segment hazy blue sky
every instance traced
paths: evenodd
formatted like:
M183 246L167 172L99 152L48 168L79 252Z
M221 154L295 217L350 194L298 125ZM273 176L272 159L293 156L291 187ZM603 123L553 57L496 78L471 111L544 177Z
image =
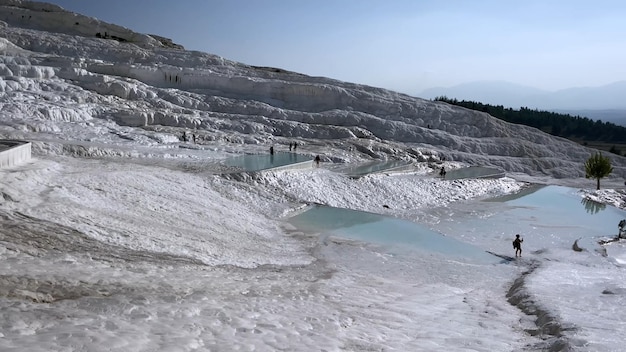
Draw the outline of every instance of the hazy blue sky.
M597 86L626 79L626 2L619 0L569 1L531 0L520 1L484 0L471 1L461 0L320 0L314 1L294 0L112 0L48 0L69 10L127 27L138 32L157 34L168 38L190 50L203 51L248 64L277 67L315 76L323 76L395 90L411 94L436 86L446 87L471 81L500 80L551 90L573 87Z

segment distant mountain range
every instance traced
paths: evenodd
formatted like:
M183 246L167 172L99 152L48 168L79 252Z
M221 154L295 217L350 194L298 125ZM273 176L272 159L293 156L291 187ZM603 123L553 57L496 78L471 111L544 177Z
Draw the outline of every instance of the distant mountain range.
M626 81L620 81L597 87L586 87L572 88L555 91L549 91L502 81L480 81L467 83L447 88L441 87L431 88L418 93L418 97L430 99L440 96L462 100L474 101L517 109L521 107L534 108L541 110L559 112L588 117L594 120L598 119L626 126Z

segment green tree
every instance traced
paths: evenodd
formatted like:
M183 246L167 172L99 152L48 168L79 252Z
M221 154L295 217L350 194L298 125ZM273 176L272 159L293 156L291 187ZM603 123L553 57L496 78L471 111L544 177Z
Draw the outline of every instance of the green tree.
M600 179L609 175L613 171L610 161L609 157L604 157L600 152L596 152L596 154L591 156L585 163L586 178L593 178L597 180L597 190L601 189L600 188Z

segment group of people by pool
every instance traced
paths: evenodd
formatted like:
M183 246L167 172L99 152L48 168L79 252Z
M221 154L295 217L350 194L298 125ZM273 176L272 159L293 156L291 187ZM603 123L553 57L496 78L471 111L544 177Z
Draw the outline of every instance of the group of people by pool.
M440 171L439 175L443 178L445 178L446 173L447 173L444 167L442 166L440 170Z
M293 151L295 152L297 148L298 144L295 142L291 143L290 141L289 146L289 151ZM275 154L274 153L274 147L272 146L270 146L269 150L271 155Z
M297 147L297 143L295 142L291 143L289 143L289 151L293 151L295 152ZM314 159L316 166L319 166L321 159L319 155L317 155ZM270 155L274 155L274 146L270 146L269 151Z

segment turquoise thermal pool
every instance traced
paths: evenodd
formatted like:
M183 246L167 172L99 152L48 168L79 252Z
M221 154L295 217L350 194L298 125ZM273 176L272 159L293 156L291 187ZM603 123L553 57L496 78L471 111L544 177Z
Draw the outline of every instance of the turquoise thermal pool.
M253 171L258 171L310 161L312 162L313 157L306 155L289 152L277 152L272 155L270 154L248 154L234 157L225 160L224 164L228 166L240 168L244 171L252 172Z
M456 260L477 263L502 263L502 258L491 255L488 251L507 257L513 254L510 242L517 232L527 239L524 246L526 250L557 248L571 250L572 242L578 239L581 246L591 249L599 247L598 239L616 235L619 221L626 218L626 212L616 208L585 200L572 188L556 186L535 187L530 191L486 201L476 201L433 210L429 214L438 220L430 227L409 221L376 214L324 206L314 206L304 212L289 219L289 223L303 231L320 234L322 238L331 236L387 246L390 252L396 252L402 248L442 254Z
M447 170L446 174L445 179L451 180L455 179L476 178L499 178L504 176L504 172L498 169L476 166L469 167L457 169Z
M301 230L309 232L320 233L323 237L332 236L388 246L391 252L396 252L406 250L436 252L457 260L483 264L493 264L502 262L501 258L494 256L479 248L433 231L417 223L376 214L326 206L314 206L306 211L289 219L289 223Z
M379 161L371 162L364 164L354 166L350 166L343 169L342 172L351 177L355 178L364 176L368 174L405 167L410 165L410 163L405 161L392 160L390 161Z

